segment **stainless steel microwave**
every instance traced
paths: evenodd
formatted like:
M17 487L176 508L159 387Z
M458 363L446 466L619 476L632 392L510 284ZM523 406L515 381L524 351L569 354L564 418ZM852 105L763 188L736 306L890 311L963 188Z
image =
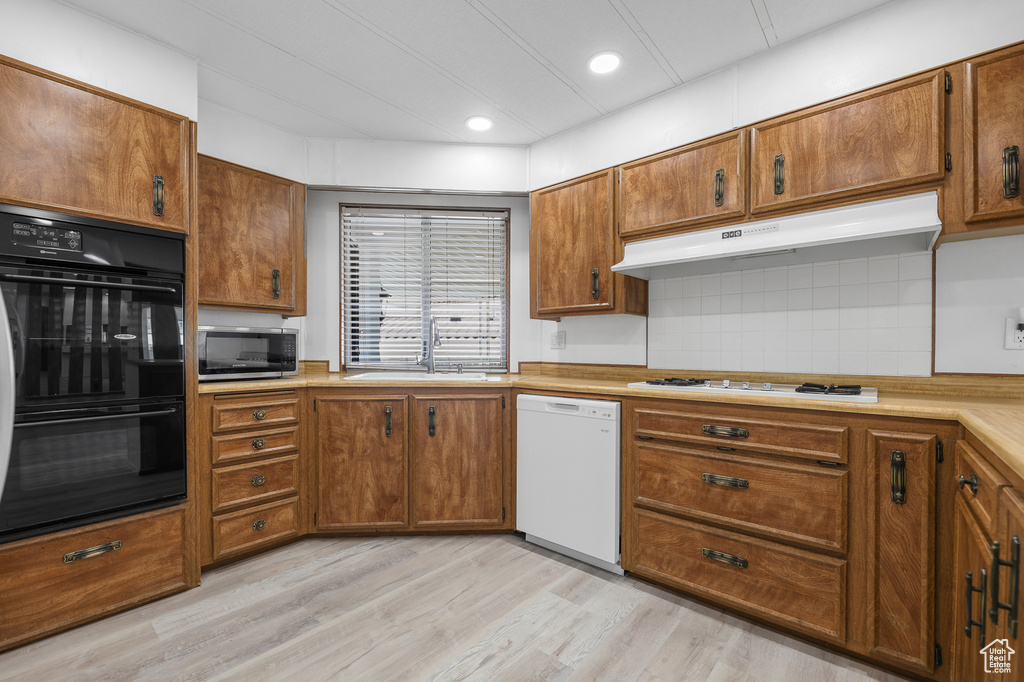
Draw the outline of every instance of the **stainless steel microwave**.
M257 379L274 378L299 374L296 351L298 331L291 329L199 326L198 334L199 377L200 381Z

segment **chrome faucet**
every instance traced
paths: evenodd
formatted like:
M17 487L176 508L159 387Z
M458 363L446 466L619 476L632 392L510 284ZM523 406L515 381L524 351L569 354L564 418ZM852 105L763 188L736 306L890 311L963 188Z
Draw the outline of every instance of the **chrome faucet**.
M428 374L435 374L435 369L434 348L442 346L440 338L438 322L436 316L430 316L430 329L429 333L430 339L426 346L426 355L418 359L417 365L426 365Z

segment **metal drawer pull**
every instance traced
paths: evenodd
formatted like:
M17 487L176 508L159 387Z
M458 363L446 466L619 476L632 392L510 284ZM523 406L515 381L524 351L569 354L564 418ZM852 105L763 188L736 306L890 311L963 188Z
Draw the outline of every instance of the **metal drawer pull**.
M702 425L702 432L706 434L738 438L749 438L749 430L735 427L712 425Z
M436 406L430 405L428 411L428 432L431 437L436 436Z
M272 295L274 299L280 298L281 290L281 274L279 269L273 269L272 274Z
M260 519L255 521L252 526L254 531L261 531L265 528L267 524L265 519Z
M253 440L251 445L254 450L259 450L265 447L265 440L262 438L258 438Z
M714 189L714 205L717 207L721 207L724 202L725 180L725 169L717 169L715 174Z
M252 487L259 487L264 485L266 481L265 475L259 474L252 478Z
M988 613L994 625L998 623L999 610L1008 610L1010 632L1011 638L1017 635L1019 586L1020 542L1018 536L1013 536L1011 543L1011 557L1009 561L1000 559L1000 542L994 542L991 547L992 556L991 579L991 607ZM1006 604L999 601L1000 567L1010 567L1009 600Z
M891 499L893 503L900 504L906 504L906 455L904 451L898 450L891 450Z
M701 551L703 556L710 559L745 569L748 568L749 563L747 559L704 547Z
M745 489L749 487L749 482L745 479L718 475L706 473L702 473L701 477L704 482L716 485L730 487L741 488Z
M784 168L785 158L783 153L779 153L774 158L774 194L779 195L783 194L785 190Z
M599 280L599 276L600 272L598 268L594 268L591 273L592 281L592 288L591 295L594 300L598 300L600 295Z
M973 576L972 572L968 572L965 577L967 585L965 592L966 612L966 623L964 630L966 637L970 639L972 632L972 627L979 627L979 642L983 644L986 642L986 621L984 616L986 608L987 586L987 570L981 569L981 587L973 587ZM981 617L978 621L973 620L973 594L976 592L980 593L982 598L981 611Z
M391 437L393 433L393 407L389 405L385 407L385 433L386 437Z
M1020 176L1019 147L1015 145L1003 149L1003 181L1004 198L1016 198L1020 192Z
M71 563L118 550L122 548L122 541L117 540L111 542L95 546L90 548L68 553L63 556L63 562L66 564Z
M253 411L253 416L254 420L262 420L266 418L267 414L265 410L261 409Z
M960 489L964 489L965 486L969 486L973 495L977 495L977 491L979 486L979 482L976 474L972 472L969 479L966 479L961 473L958 483Z
M153 214L156 216L164 216L164 211L165 180L163 176L157 175L153 175Z

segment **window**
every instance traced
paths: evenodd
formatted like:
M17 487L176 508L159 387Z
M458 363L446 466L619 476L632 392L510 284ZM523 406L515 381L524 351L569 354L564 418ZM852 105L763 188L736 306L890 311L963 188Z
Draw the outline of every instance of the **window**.
M440 369L461 363L466 370L506 370L508 366L508 344L507 211L353 206L341 206L342 317L344 365L354 368L414 368L427 351L432 317L437 320L441 345L434 348L435 365Z

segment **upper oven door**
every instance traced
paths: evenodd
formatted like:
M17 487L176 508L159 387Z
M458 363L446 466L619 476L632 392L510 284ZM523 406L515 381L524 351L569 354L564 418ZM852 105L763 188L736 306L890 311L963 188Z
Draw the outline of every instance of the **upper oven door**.
M55 405L82 402L139 400L154 397L174 397L184 395L183 330L183 285L180 281L107 275L29 266L0 266L0 289L4 298L7 319L0 322L0 333L7 334L14 352L16 409L46 409Z

